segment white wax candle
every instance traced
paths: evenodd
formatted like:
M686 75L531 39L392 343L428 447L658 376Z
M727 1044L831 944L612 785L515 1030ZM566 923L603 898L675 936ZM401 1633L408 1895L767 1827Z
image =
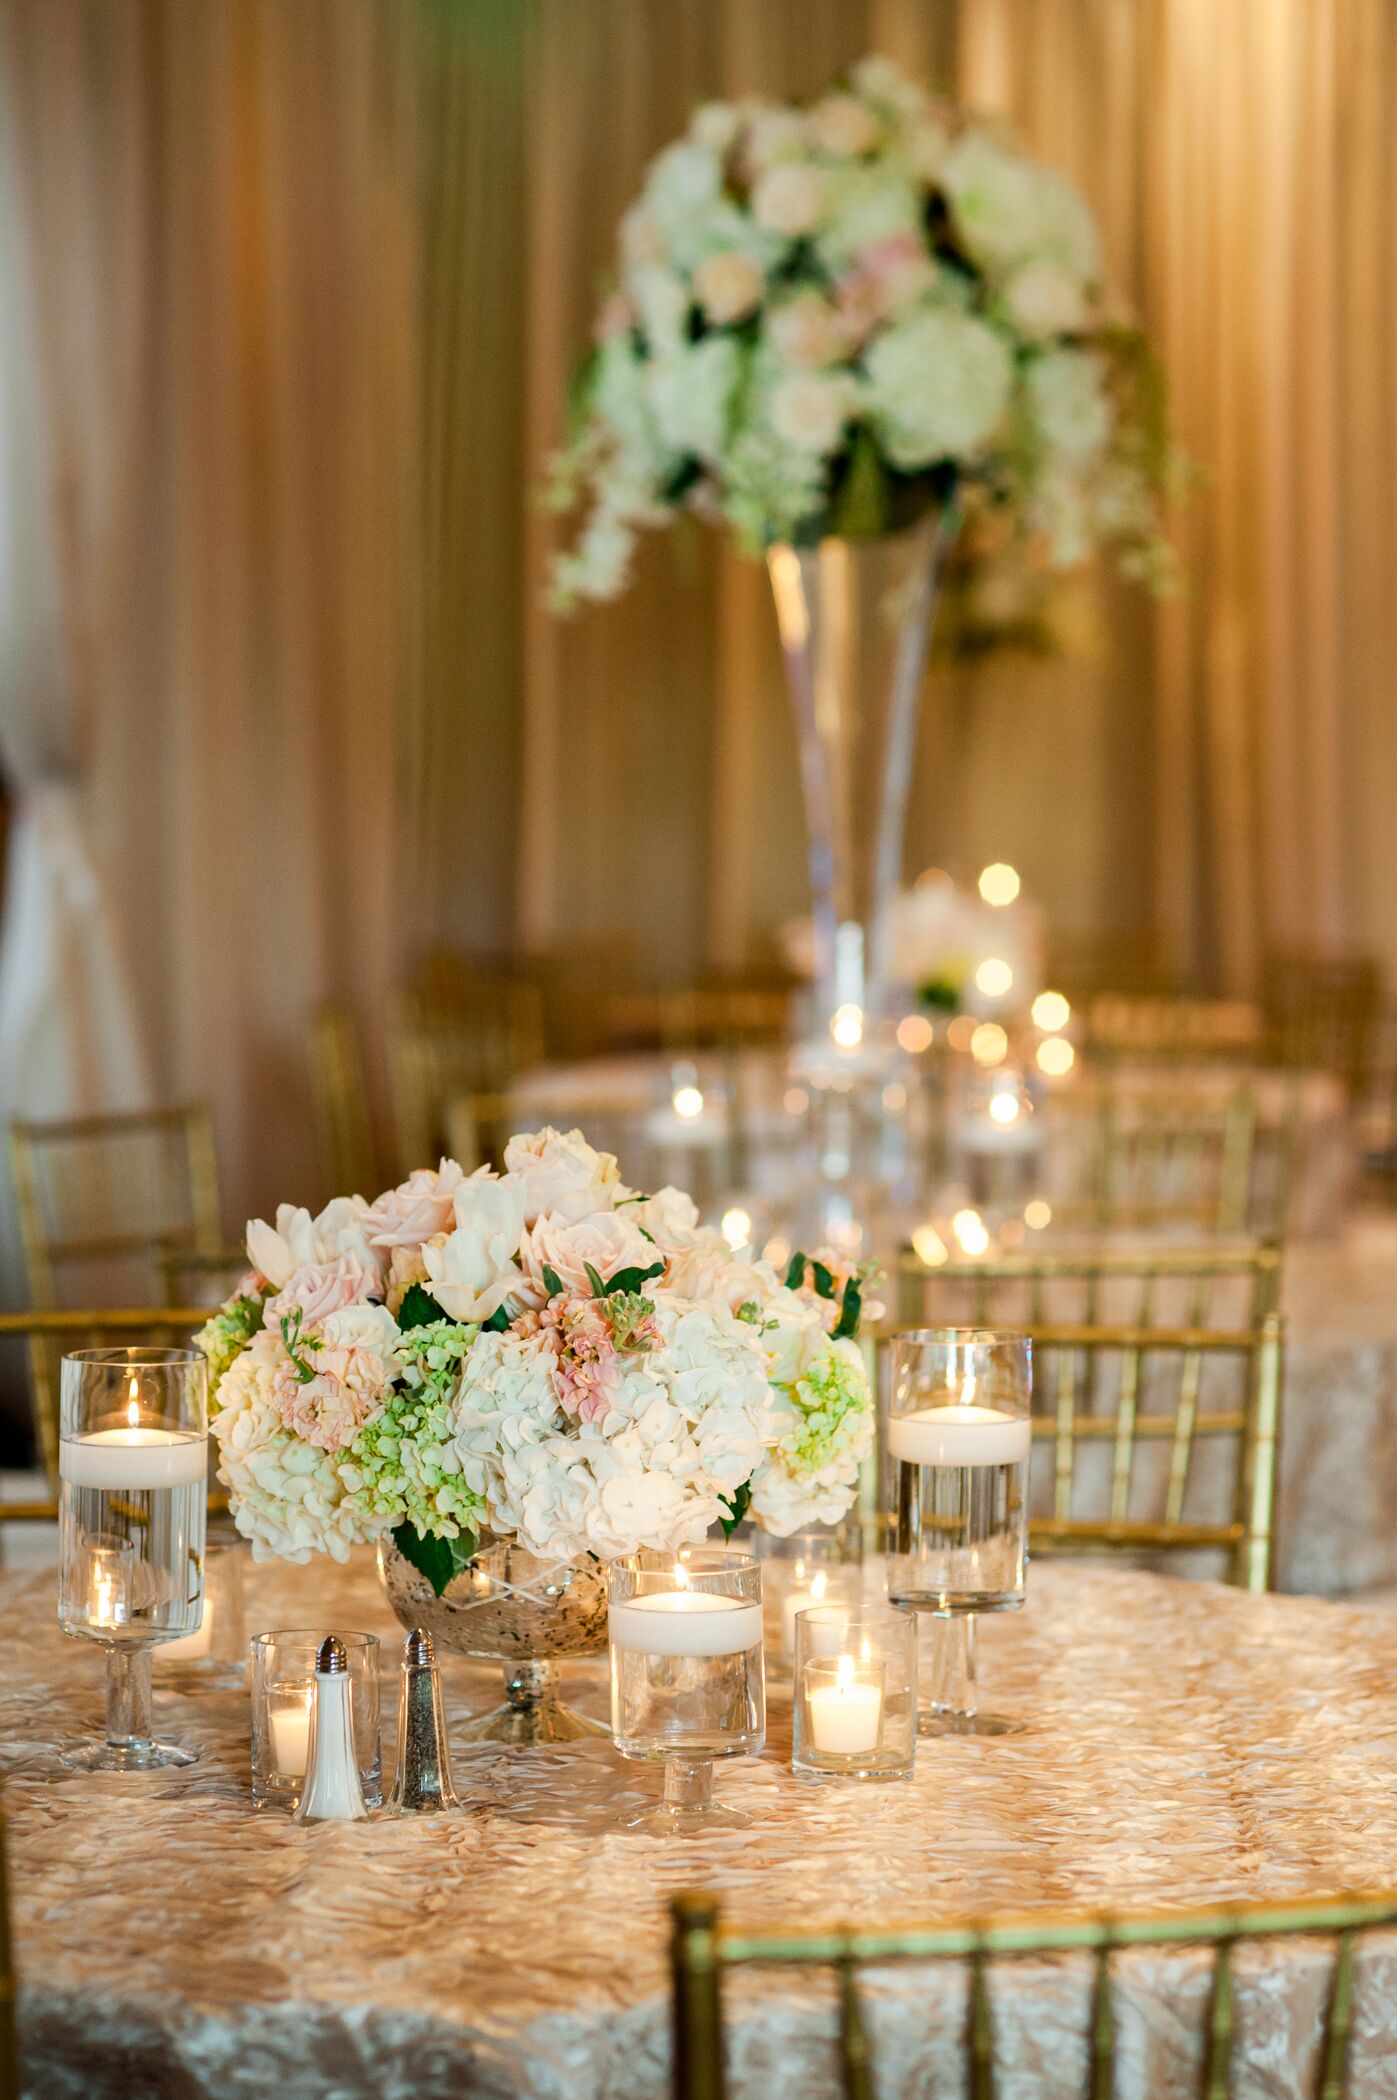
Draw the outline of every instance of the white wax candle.
M215 1611L215 1599L206 1595L202 1601L202 1615L199 1627L192 1633L160 1645L156 1651L159 1659L169 1661L202 1659L210 1654Z
M293 1700L282 1694L280 1701L269 1706L269 1716L273 1767L278 1775L298 1779L304 1776L308 1761L312 1690L308 1684L301 1699Z
M1013 1464L1029 1458L1032 1431L1029 1418L979 1404L947 1404L890 1417L888 1428L889 1454L910 1463L965 1467Z
M824 1754L857 1754L877 1751L880 1735L883 1690L870 1673L856 1674L851 1657L840 1657L834 1682L813 1684L806 1695L814 1748Z
M626 1602L609 1606L609 1638L613 1646L624 1651L665 1656L721 1656L745 1651L759 1644L762 1636L761 1604L726 1595L677 1588L638 1595Z
M823 1571L816 1571L808 1583L792 1589L783 1601L782 1608L784 1649L788 1657L794 1655L797 1615L802 1611L822 1606L826 1601L827 1578Z
M91 1432L81 1437L61 1439L59 1477L75 1487L112 1491L171 1489L203 1482L207 1476L207 1439L193 1434L150 1427L125 1427Z

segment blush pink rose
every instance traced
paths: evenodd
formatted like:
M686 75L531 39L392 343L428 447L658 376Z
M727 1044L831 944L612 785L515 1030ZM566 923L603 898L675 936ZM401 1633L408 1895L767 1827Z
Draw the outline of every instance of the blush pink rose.
M520 1249L520 1264L531 1296L540 1304L549 1294L543 1275L545 1265L555 1272L564 1289L588 1298L593 1290L587 1274L588 1263L606 1283L618 1271L633 1267L649 1268L662 1258L655 1246L623 1210L598 1212L575 1223L552 1213L540 1219L524 1234Z
M314 1363L315 1374L309 1381L300 1382L290 1361L279 1367L273 1382L271 1399L284 1426L303 1441L327 1452L339 1451L350 1443L360 1427L378 1412L391 1380L391 1368L375 1350L361 1347L320 1347L307 1360Z
M379 1196L361 1223L374 1245L387 1248L418 1246L451 1226L455 1192L466 1177L456 1161L443 1157L437 1169L417 1169L405 1182Z
M368 1269L355 1253L343 1253L335 1261L304 1264L297 1268L282 1288L265 1306L264 1326L276 1332L281 1320L300 1310L303 1327L315 1326L335 1312L365 1301L380 1288L377 1271Z

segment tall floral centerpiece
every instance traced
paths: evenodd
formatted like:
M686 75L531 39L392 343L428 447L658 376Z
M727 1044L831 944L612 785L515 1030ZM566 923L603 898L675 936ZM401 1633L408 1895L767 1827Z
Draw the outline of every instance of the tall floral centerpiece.
M889 904L898 881L918 704L939 577L954 542L974 554L1012 537L1045 567L1070 567L1110 543L1128 574L1158 582L1167 567L1155 497L1166 454L1161 395L1142 339L1104 304L1099 233L1070 183L1028 157L1004 132L930 95L884 58L866 59L843 85L806 109L756 100L701 107L684 138L659 154L621 225L618 282L599 312L594 346L576 378L571 435L555 477L559 503L588 505L579 539L554 570L557 602L612 598L626 586L638 533L687 512L722 520L769 566L798 732L808 828L819 1022L880 1016L889 974Z
M596 1565L646 1547L671 1553L747 1516L777 1534L842 1517L851 1505L872 1430L872 1401L857 1334L862 1276L832 1259L794 1258L785 1273L733 1254L722 1234L701 1228L693 1201L672 1187L645 1196L622 1184L616 1160L572 1134L547 1129L510 1140L501 1174L444 1160L376 1198L339 1197L316 1216L290 1206L248 1226L249 1277L199 1335L212 1374L212 1427L235 1522L259 1557L345 1559L355 1543L379 1543L392 1597L420 1625L444 1599L433 1629L471 1652L529 1655L529 1629L503 1625L504 1646L480 1648L483 1603L500 1643L502 1600L531 1594L519 1566L540 1564L534 1604L549 1615L546 1653L580 1652L605 1640L605 1609L577 1612L578 1596L601 1596ZM488 1554L514 1553L509 1581L495 1581ZM574 1565L584 1571L560 1623Z

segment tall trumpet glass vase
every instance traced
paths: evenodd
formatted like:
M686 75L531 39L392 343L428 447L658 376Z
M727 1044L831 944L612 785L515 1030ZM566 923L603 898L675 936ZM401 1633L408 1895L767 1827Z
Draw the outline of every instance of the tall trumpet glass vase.
M814 1008L811 1040L851 1047L853 1009L869 1035L885 1017L890 978L891 904L901 876L904 830L925 666L940 580L959 523L953 504L946 502L901 532L864 539L827 537L811 548L780 544L769 549L768 564L797 736L806 819L813 930Z
M968 1328L917 1331L898 1336L893 1343L891 1396L887 1427L888 1455L896 1493L896 1531L887 1584L890 1602L930 1615L921 1679L923 1702L918 1723L920 1734L1001 1734L1012 1724L980 1711L976 1688L975 1633L978 1614L1017 1608L1024 1600L1027 1562L1027 1480L1031 1447L1031 1342L1023 1333Z
M201 1630L208 1468L206 1362L197 1350L138 1348L91 1349L64 1357L61 1382L59 1619L64 1633L101 1645L108 1655L106 1738L65 1754L63 1762L73 1769L130 1772L193 1763L197 1752L153 1738L151 1660L155 1646L186 1639Z

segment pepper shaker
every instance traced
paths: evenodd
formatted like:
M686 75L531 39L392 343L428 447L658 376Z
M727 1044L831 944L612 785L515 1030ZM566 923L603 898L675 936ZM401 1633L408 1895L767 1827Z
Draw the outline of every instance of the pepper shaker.
M452 1782L440 1668L436 1660L433 1638L423 1629L409 1632L404 1645L401 1696L399 1701L396 1774L388 1805L390 1814L400 1817L459 1811L460 1804Z

